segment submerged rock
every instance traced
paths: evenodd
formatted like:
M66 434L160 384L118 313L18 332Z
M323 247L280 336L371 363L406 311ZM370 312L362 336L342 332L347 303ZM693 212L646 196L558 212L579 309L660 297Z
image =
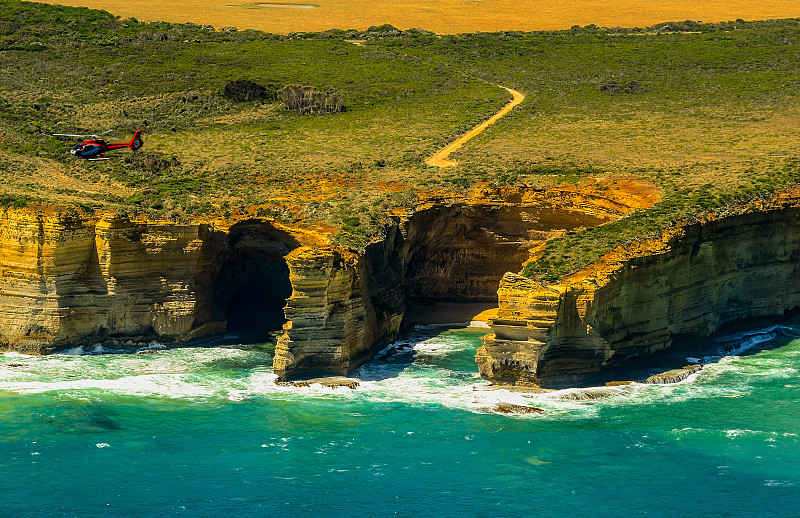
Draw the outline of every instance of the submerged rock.
M514 414L535 414L544 413L546 410L537 407L501 402L496 404L492 410L497 413Z
M312 385L317 384L327 388L335 389L341 387L352 389L357 389L360 385L360 380L354 378L340 377L329 377L324 378L315 378L306 380L288 381L278 381L277 384L282 386L305 387L309 387Z
M552 398L561 401L586 401L600 399L612 396L619 393L619 389L600 387L594 387L592 388L571 390L553 396Z
M684 380L694 373L698 372L702 369L702 365L697 364L686 366L680 369L675 369L651 376L646 379L645 383L650 384L666 384L677 383Z

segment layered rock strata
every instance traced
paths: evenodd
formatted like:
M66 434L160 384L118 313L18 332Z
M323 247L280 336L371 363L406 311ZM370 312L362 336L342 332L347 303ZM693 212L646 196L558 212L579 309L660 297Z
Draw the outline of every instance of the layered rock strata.
M106 214L98 218L81 216L74 212L48 209L32 210L8 210L0 214L0 348L42 355L62 347L120 339L181 341L226 331L226 317L215 289L227 258L228 231L217 230L207 224L184 225L134 221L125 216Z
M728 323L767 317L779 317L800 306L800 214L798 192L781 196L768 207L752 207L739 214L680 225L666 232L658 239L647 240L607 254L601 261L563 279L560 284L547 285L509 273L500 282L498 318L489 323L493 332L487 336L476 357L482 375L496 384L527 386L562 386L584 383L591 375L622 365L633 358L650 355L670 347L676 337L707 337Z
M13 211L0 212L0 338L4 348L30 353L46 353L63 346L111 336L164 337L175 338L192 336L215 328L208 319L208 285L213 245L207 225L139 225L125 218L111 216L97 220L87 220L71 212Z
M299 375L332 374L347 375L370 358L379 350L396 338L405 310L405 299L402 289L402 273L398 247L403 239L397 228L391 228L384 240L368 246L363 256L342 249L306 247L297 249L287 256L293 292L286 305L285 311L287 322L277 345L273 367L280 380Z
M593 181L580 186L565 186L547 189L481 188L466 196L432 195L410 214L397 215L395 224L384 229L383 238L367 246L363 253L325 245L325 238L256 218L235 223L215 222L184 225L133 220L121 214L90 216L45 207L0 211L0 348L31 353L47 353L62 347L101 342L158 340L176 342L233 331L249 334L258 325L276 326L279 336L273 368L282 380L319 373L347 375L397 337L408 299L480 301L492 299L498 282L507 270L518 271L534 249L549 238L575 228L599 224L656 201L659 195L652 185L623 182L612 188Z
M534 250L547 240L574 229L595 226L618 218L637 208L650 206L658 200L660 193L651 185L632 182L619 182L614 189L594 183L580 186L562 186L545 189L510 187L477 189L468 196L457 197L444 195L432 197L416 209L401 225L405 238L402 250L405 294L413 300L495 301L498 282L506 271L518 271Z
M324 373L347 375L398 336L407 300L454 300L462 302L492 300L499 280L508 269L519 270L533 249L549 238L571 229L610 221L638 207L652 205L659 197L653 185L623 181L616 190L591 183L582 187L566 186L550 189L484 188L462 197L442 195L425 200L413 213L399 217L397 225L386 230L385 238L368 246L362 255L329 248L299 248L287 256L294 291L285 308L287 321L276 349L274 368L280 379Z
M273 367L280 380L299 375L332 374L347 375L371 357L373 353L396 337L405 310L399 276L385 275L392 265L384 263L371 264L367 257L340 250L328 248L320 249L300 248L287 257L293 290L285 309L287 321L284 331L277 344ZM375 268L382 271L384 279L378 281L370 274Z

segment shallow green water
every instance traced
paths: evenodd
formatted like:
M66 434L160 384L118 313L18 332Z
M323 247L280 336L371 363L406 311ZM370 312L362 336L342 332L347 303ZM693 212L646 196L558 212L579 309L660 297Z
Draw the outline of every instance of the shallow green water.
M704 370L681 384L666 386L635 385L614 389L608 398L574 401L576 390L533 396L484 390L473 359L482 331L450 331L401 343L357 374L364 380L358 390L276 387L269 349L241 347L172 349L153 355L112 354L29 357L12 354L0 355L0 517L64 516L264 516L269 512L287 516L497 516L524 515L563 516L796 516L800 512L800 343L779 332L775 341L760 344L738 356L710 358ZM542 415L506 416L487 411L498 401L533 405L547 410ZM754 338L741 336L735 342L753 346Z

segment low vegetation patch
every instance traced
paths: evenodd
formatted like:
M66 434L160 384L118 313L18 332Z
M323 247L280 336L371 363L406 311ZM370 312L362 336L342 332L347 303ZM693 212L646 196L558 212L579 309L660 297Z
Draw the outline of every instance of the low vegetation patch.
M334 89L330 89L326 92L322 92L313 87L298 85L289 85L278 90L277 95L278 99L289 109L300 114L309 114L314 115L339 112L344 111L344 102L341 94Z

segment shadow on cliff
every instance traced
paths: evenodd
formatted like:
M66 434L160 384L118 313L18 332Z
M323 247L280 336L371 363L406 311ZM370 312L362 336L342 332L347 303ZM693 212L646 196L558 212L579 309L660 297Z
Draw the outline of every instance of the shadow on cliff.
M756 319L731 323L724 326L707 338L680 336L673 337L672 346L666 350L648 357L634 358L622 365L606 372L589 382L588 386L619 380L632 380L642 382L650 376L673 369L679 369L689 364L710 365L727 356L751 356L766 350L777 349L800 337L800 313L794 311L785 318L777 319Z
M287 299L292 293L289 268L284 256L300 245L291 235L275 228L269 223L257 219L238 223L230 229L226 246L218 256L217 269L213 283L213 296L211 302L212 320L227 322L226 337L234 336L238 343L252 343L273 342L286 320L284 309Z

